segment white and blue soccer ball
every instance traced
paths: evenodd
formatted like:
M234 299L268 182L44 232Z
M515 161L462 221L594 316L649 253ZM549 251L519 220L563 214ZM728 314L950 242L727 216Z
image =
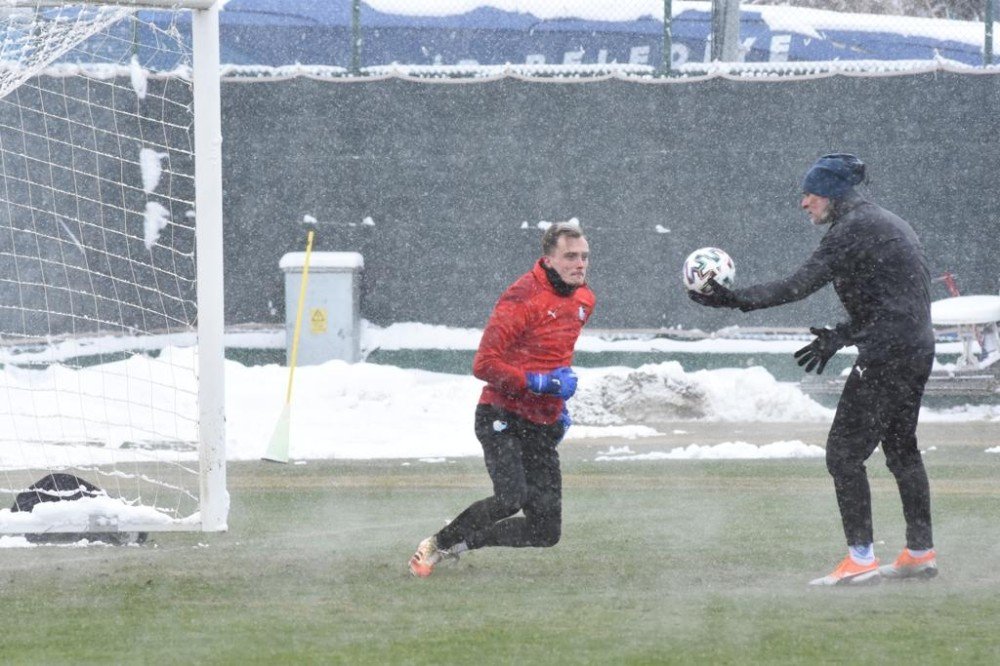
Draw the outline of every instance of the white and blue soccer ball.
M683 267L683 281L686 288L691 291L706 293L711 293L711 287L707 286L707 282L713 278L720 284L728 288L732 288L735 282L735 266L731 257L723 250L713 247L703 247L692 252L685 261Z

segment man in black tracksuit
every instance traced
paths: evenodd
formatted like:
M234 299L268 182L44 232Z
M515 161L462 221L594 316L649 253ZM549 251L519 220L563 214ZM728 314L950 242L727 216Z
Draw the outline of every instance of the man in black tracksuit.
M802 206L817 225L828 224L828 230L813 255L788 278L732 291L711 281L712 293L689 292L693 301L715 307L730 307L748 311L801 300L831 282L850 319L832 328L811 328L816 338L795 354L799 365L819 373L839 348L854 344L860 353L847 378L827 440L826 460L834 485L850 553L831 574L811 581L815 585L876 583L880 578L930 577L938 573L932 539L929 486L915 434L920 404L933 362L934 340L930 317L930 276L919 240L908 222L863 198L853 187L863 181L865 165L852 154L832 154L821 157L804 177ZM864 463L880 442L900 493L906 525L906 547L893 564L880 567L874 556L870 490Z

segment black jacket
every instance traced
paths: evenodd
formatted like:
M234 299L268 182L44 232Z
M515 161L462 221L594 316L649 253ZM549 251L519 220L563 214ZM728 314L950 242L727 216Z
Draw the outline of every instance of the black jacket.
M766 308L802 299L832 281L839 298L850 318L846 327L860 352L870 358L884 358L933 351L934 339L930 317L930 275L920 242L911 226L900 217L854 194L840 202L818 248L801 267L788 277L777 281L735 290L743 310Z

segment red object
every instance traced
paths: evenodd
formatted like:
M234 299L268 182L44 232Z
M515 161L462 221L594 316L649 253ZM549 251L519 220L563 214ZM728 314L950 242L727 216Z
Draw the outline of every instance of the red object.
M578 288L569 296L560 296L552 286L541 264L537 262L533 269L519 278L501 295L487 323L473 363L473 375L487 383L481 394L480 403L497 406L536 423L551 424L558 421L564 402L559 396L532 393L526 388L525 372L549 372L557 368L572 365L574 346L584 325L591 316L597 298L586 284Z
M943 275L934 280L943 282L948 292L951 297L956 297L960 295L960 293L955 280L955 276L949 272L945 272Z

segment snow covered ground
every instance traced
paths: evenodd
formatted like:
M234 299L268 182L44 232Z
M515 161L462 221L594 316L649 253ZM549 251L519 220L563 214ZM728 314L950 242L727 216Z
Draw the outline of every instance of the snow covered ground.
M137 441L194 441L196 434L192 349L171 347L155 358L142 355L83 368L57 364L38 370L22 367L25 362L50 362L65 357L112 352L162 344L164 340L117 339L65 342L16 355L21 368L8 364L0 375L0 440L0 467L24 464L24 455L33 455L23 440L81 443L57 446L61 462L72 463L78 453L90 465L130 456L124 444ZM482 454L472 431L472 416L483 384L469 374L448 374L376 364L333 362L296 368L292 385L289 456L295 459L441 458ZM578 368L581 386L569 405L574 421L566 440L613 437L632 439L659 435L657 428L674 421L818 423L830 421L833 411L804 394L797 383L777 381L764 367L695 370L674 361L631 367ZM226 361L226 443L228 460L255 460L262 456L285 404L290 370L280 365L247 366ZM786 339L708 338L690 341L644 335L585 334L578 343L578 351L683 351L707 353L790 353L803 345L802 337L790 335ZM420 324L397 324L386 328L364 325L362 346L367 349L476 349L481 331ZM706 442L693 450L662 452L666 457L771 457L777 455L822 455L822 451L776 442L770 447L752 447L740 442ZM923 411L923 421L1000 420L999 405L985 404ZM228 347L284 348L284 333L280 331L237 332L226 337ZM128 406L109 410L108 404ZM181 454L194 458L194 450ZM147 449L135 455L152 455Z
M159 460L196 468L195 354L191 347L166 347L157 355L137 354L100 364L83 366L76 359L183 342L183 336L157 340L132 338L67 341L16 354L4 349L0 356L0 470L83 468ZM805 395L796 382L779 382L763 367L690 370L674 361L631 367L578 368L579 390L569 403L574 421L563 446L600 438L592 460L610 464L649 460L823 458L824 448L795 439L795 424L821 424L831 420L833 412ZM482 455L471 426L482 383L469 374L447 374L364 362L352 364L337 360L296 368L292 384L289 457L294 464L323 459L398 459L402 465L445 463L450 459ZM229 461L260 460L284 410L290 370L278 364L251 366L226 361L226 456ZM789 353L803 345L802 337L790 333L787 339L707 338L690 342L638 334L590 332L581 339L577 349L592 351L671 351ZM362 345L368 349L476 349L481 331L403 323L385 328L365 324ZM133 520L148 525L167 516L105 497L42 506L48 517L73 531L86 529L92 508L115 515L122 526ZM734 438L699 441L696 422L721 424L776 423L775 431L790 434L771 442L751 443ZM923 409L923 421L1000 421L1000 405L982 404L942 410ZM283 331L237 331L226 336L229 347L284 348ZM0 509L0 521L7 531L29 530L39 516ZM646 438L690 433L683 446L628 445ZM31 546L23 537L1 536L0 548ZM984 454L1000 454L1000 447L989 447Z

